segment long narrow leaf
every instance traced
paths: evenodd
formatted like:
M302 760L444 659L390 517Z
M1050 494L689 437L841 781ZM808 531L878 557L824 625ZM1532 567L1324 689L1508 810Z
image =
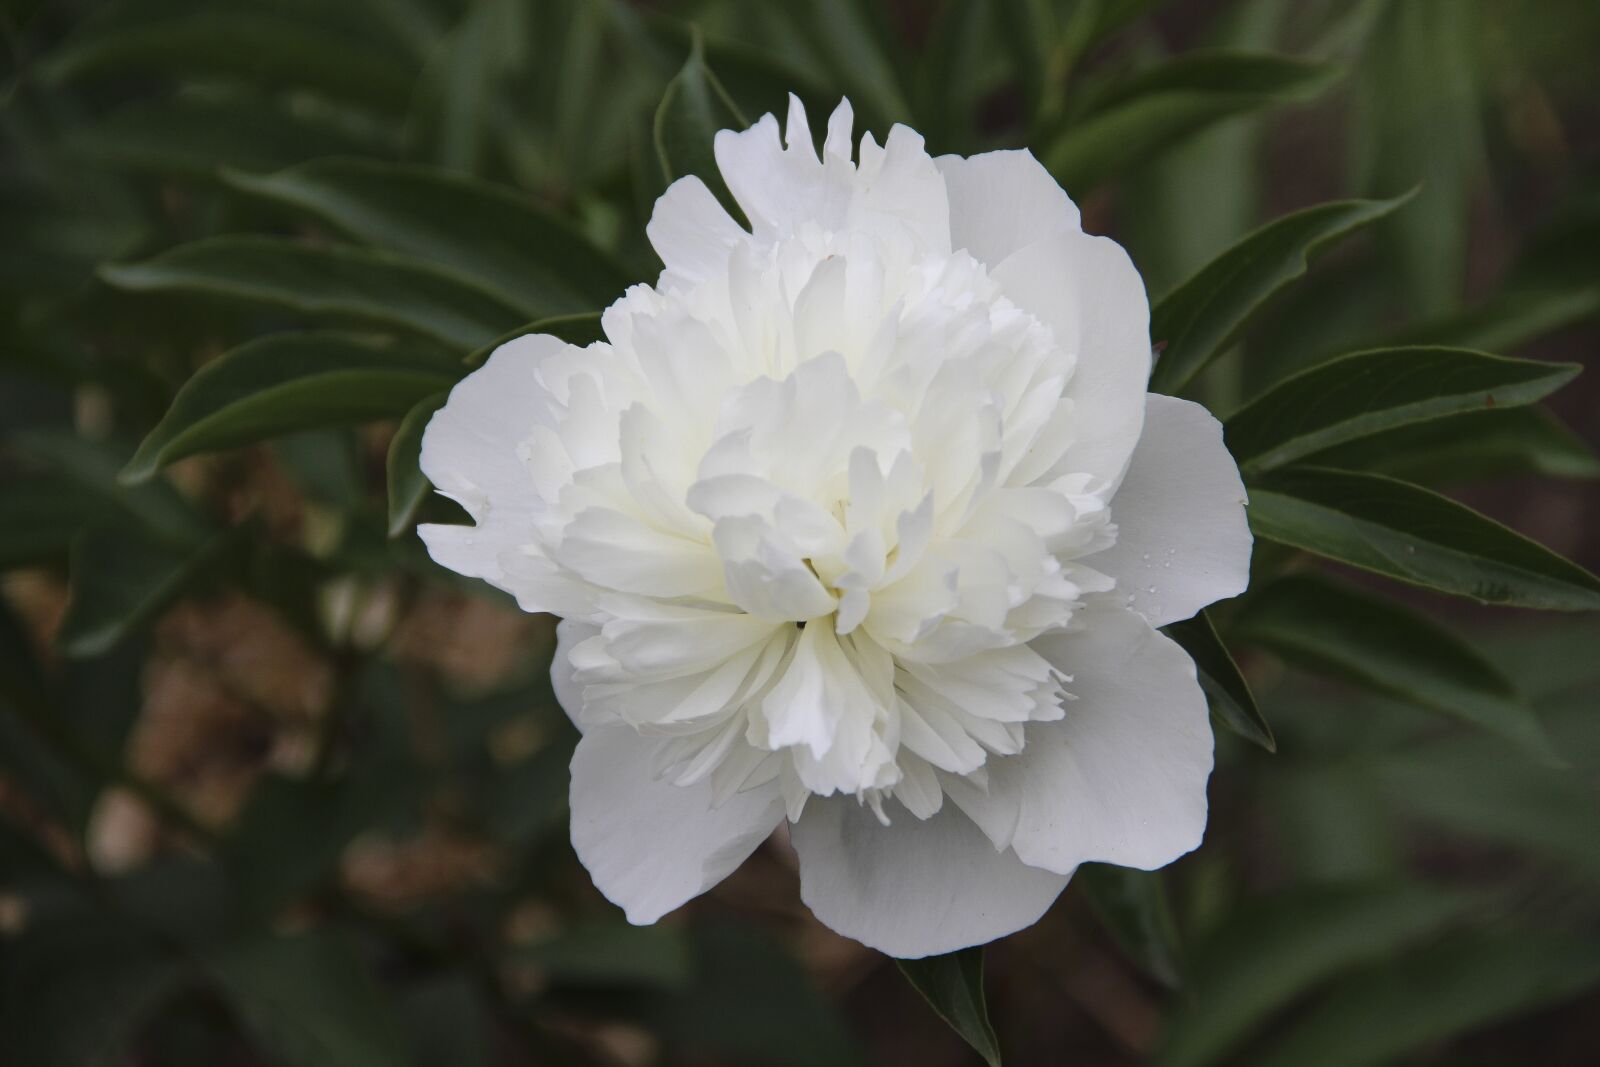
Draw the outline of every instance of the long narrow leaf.
M1537 401L1571 380L1581 369L1578 365L1516 360L1455 348L1401 348L1373 350L1344 356L1293 375L1255 399L1227 420L1226 437L1229 450L1243 467L1265 469L1291 462L1326 448L1403 425L1471 411L1523 405Z
M152 477L161 467L186 456L258 441L295 430L351 424L402 415L421 399L453 384L456 369L434 358L340 334L310 333L266 336L232 350L203 367L180 390L167 414L145 439L120 477L129 484Z
M103 266L100 277L115 287L137 292L165 292L248 302L286 309L311 317L368 322L431 338L468 352L510 329L525 318L521 310L458 276L416 260L387 253L340 246L309 246L275 238L223 237L181 246L144 262Z
M1193 660L1213 717L1234 732L1269 752L1276 751L1276 741L1269 725L1261 712L1247 683L1205 610L1192 618L1166 626L1164 632L1183 647Z
M1395 211L1408 197L1385 200L1355 200L1324 203L1278 218L1240 240L1153 306L1151 332L1153 341L1166 344L1152 372L1151 389L1176 394L1213 359L1223 351L1275 293L1306 273L1311 257L1328 244Z
M1308 467L1271 472L1252 485L1249 513L1252 529L1260 537L1404 581L1488 603L1561 610L1600 610L1600 579L1544 547L1458 503L1426 489L1383 476Z
M1082 197L1100 183L1139 164L1190 135L1224 118L1278 104L1307 99L1333 83L1336 69L1276 55L1215 53L1192 55L1177 59L1127 81L1090 116L1076 121L1043 147L1042 161L1074 196Z
M988 1018L983 989L983 948L975 947L944 955L912 960L896 960L900 970L937 1013L992 1067L1001 1067L1001 1055L997 1039Z
M1253 591L1232 622L1242 637L1274 650L1291 661L1334 674L1432 711L1455 717L1504 737L1545 762L1558 762L1549 737L1513 684L1464 641L1425 617L1397 604L1315 576L1296 574Z
M350 159L320 160L268 175L227 172L224 178L235 188L312 214L362 242L456 269L522 311L524 319L592 311L610 304L633 279L615 260L563 220L542 209L523 193L433 168Z

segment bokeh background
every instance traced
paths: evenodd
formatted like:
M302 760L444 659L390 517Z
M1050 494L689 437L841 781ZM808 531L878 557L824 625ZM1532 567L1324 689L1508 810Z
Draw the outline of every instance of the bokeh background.
M820 927L798 902L792 855L774 840L725 883L654 928L633 929L593 890L565 840L566 764L575 738L546 681L553 623L431 565L411 529L416 514L447 516L405 464L438 377L365 378L358 353L214 435L205 449L132 486L117 478L193 372L227 350L302 328L354 323L460 357L527 320L588 312L658 269L642 236L677 112L657 109L687 62L716 76L712 115L780 113L792 89L821 117L843 93L872 130L906 120L939 152L1030 145L1082 205L1086 227L1122 240L1159 297L1267 219L1328 199L1416 195L1380 222L1329 246L1196 387L1223 415L1260 387L1332 353L1411 339L1593 365L1600 335L1600 7L1591 0L857 0L624 3L619 0L0 0L0 566L0 1060L23 1067L82 1064L331 1067L562 1065L966 1065L979 1062L884 958ZM1600 1059L1600 631L1592 617L1485 608L1356 578L1457 631L1476 652L1453 690L1275 642L1218 618L1276 736L1276 753L1221 730L1206 845L1158 876L1086 869L1041 923L988 951L989 1010L1010 1064L1589 1065ZM1442 489L1591 568L1600 567L1600 378L1588 374L1528 414L1474 421L1460 438L1388 437L1363 461ZM1556 744L1558 767L1448 714L1486 695L1531 706ZM156 256L217 235L241 235L188 263ZM211 404L269 392L265 382L222 381ZM488 278L489 293L458 294L459 271ZM416 276L416 257L458 273Z

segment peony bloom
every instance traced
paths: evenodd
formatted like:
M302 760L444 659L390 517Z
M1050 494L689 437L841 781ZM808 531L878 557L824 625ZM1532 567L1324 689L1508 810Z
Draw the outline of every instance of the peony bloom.
M784 143L774 117L715 139L716 161L751 230L736 223L697 177L677 180L656 204L647 235L666 266L655 286L634 286L603 314L604 341L581 349L541 334L510 341L460 384L426 430L422 468L477 524L420 529L435 561L512 593L524 609L562 616L552 673L558 698L583 734L571 766L572 843L599 888L637 923L650 923L720 881L787 819L806 904L832 929L892 955L912 958L985 942L1034 923L1084 861L1155 869L1196 847L1203 833L1213 737L1192 661L1156 629L1244 589L1250 552L1243 487L1215 420L1198 405L1144 392L1151 362L1147 295L1126 253L1109 239L1084 234L1075 205L1026 150L932 158L910 128L854 143L848 101L831 115L820 158L799 101L792 99Z

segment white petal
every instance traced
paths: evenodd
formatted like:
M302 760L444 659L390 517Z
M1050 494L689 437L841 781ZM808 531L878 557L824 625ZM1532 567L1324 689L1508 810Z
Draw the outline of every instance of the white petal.
M1088 473L1096 477L1092 490L1103 491L1116 487L1139 436L1144 412L1144 396L1150 370L1149 307L1143 283L1124 249L1107 238L1064 232L1037 241L1007 258L991 271L1009 298L1053 328L1057 344L1066 346L1076 355L1076 365L1063 394L1073 401L1073 439L1052 473Z
M691 175L676 180L657 201L646 229L648 239L671 275L688 284L698 283L726 272L730 249L746 235L699 178Z
M1085 862L1097 861L1144 869L1160 867L1199 846L1207 816L1206 783L1213 765L1213 741L1205 698L1196 680L1194 664L1183 650L1131 612L1106 608L1086 614L1084 630L1041 637L1031 645L1069 679L1065 687L1077 699L1067 702L1063 720L1028 726L1026 746L1018 756L989 761L989 792L950 790L950 796L1027 863L1065 874Z
M960 810L949 804L924 821L905 811L895 811L891 826L882 826L871 812L849 797L812 798L789 836L800 860L801 897L820 921L840 933L897 958L918 958L985 943L1031 925L1046 911L1068 882L1066 876L1025 866L1012 852L997 850Z
M782 818L782 805L775 786L759 787L733 796L713 810L709 782L680 787L654 778L652 763L655 743L624 726L591 729L579 743L571 765L572 843L601 893L624 909L630 923L649 924L721 881L761 844Z
M563 539L553 554L557 562L599 587L651 597L699 597L718 599L723 590L722 567L711 545L659 529L630 514L603 507L589 507L578 513L565 529Z
M1221 424L1199 404L1150 393L1146 410L1145 428L1124 479L1111 503L1111 518L1118 528L1115 546L1083 559L1086 564L1116 580L1127 605L1157 627L1190 617L1209 604L1239 595L1248 583L1252 539L1246 515L1246 494L1237 467L1224 444Z
M751 516L736 516L720 520L715 526L714 541L723 562L725 580L729 599L752 616L770 622L804 621L833 612L836 602L791 543L762 519Z
M599 633L600 628L567 618L556 626L557 641L551 665L551 676L552 686L558 702L576 727L582 732L583 726L580 718L583 705L582 688L574 680L575 668L569 655L574 647Z
M790 131L793 148L786 149L780 141L777 121L769 113L745 131L719 130L713 141L714 156L728 188L758 234L788 233L808 219L826 227L842 224L852 193L852 182L841 173L834 181L825 177L808 134L803 138Z
M824 155L836 156L848 161L852 156L853 109L848 99L842 98L828 120L824 149Z
M1080 210L1028 149L995 151L967 157L951 155L937 157L935 161L944 177L948 196L952 248L965 250L978 260L992 267L1033 241L1060 231L1081 231Z
M474 526L422 525L418 531L436 562L466 576L481 578L518 597L527 610L545 610L548 604L528 602L529 589L505 572L501 557L531 542L534 518L544 506L533 476L522 457L522 444L534 435L547 393L538 376L541 364L575 348L548 335L526 335L497 348L484 365L454 386L446 404L432 417L424 434L419 465L439 492L461 504L478 525Z

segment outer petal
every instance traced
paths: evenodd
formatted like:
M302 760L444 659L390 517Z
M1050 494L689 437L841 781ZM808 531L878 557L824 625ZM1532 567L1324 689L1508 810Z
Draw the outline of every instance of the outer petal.
M460 503L476 522L476 526L427 524L417 528L434 561L465 576L480 578L517 597L525 610L571 614L583 611L584 599L570 580L557 576L540 555L528 555L521 551L532 539L531 533L542 502L534 473L523 459L522 445L535 434L547 391L538 379L540 365L574 347L548 335L526 335L499 347L482 367L455 385L445 406L434 415L425 431L420 458L421 468L441 493Z
M789 234L809 224L827 231L862 230L911 233L927 251L949 252L949 215L944 183L919 134L897 123L881 148L867 136L861 144L856 165L850 159L850 132L853 116L848 101L842 101L829 121L824 156L818 157L803 105L793 94L781 143L777 121L769 114L744 131L722 130L714 137L714 155L728 188L758 235Z
M695 284L726 271L730 249L747 234L730 216L700 178L691 175L676 180L657 201L646 229L648 239L665 265L668 274L688 284Z
M571 763L572 845L603 895L623 908L630 923L649 924L711 887L731 873L761 844L782 819L783 807L775 782L736 795L713 809L709 781L681 787L654 778L655 743L626 727L594 727L580 740Z
M935 161L944 177L948 196L952 249L964 249L985 265L994 266L1025 246L1056 233L1082 231L1078 207L1028 149L995 151L967 157L951 155L937 157Z
M1010 299L1052 327L1058 344L1071 348L1077 363L1063 393L1074 403L1072 425L1075 437L1053 469L1053 474L1086 473L1095 476L1089 490L1100 492L1116 488L1138 439L1144 412L1144 396L1150 370L1149 306L1142 280L1124 250L1111 239L1063 231L1037 241L1006 258L990 272Z
M1068 882L1067 876L1025 866L1010 850L998 851L960 810L949 804L924 821L898 810L891 825L884 826L852 797L811 797L802 818L791 826L791 840L800 858L801 897L821 921L836 931L897 958L918 958L985 943L1031 925L1047 910Z
M988 795L965 789L950 795L1003 844L1009 844L1025 863L1066 874L1085 862L1098 861L1145 869L1158 868L1199 846L1207 816L1206 783L1213 765L1213 742L1205 698L1197 682L1194 665L1182 649L1129 611L1103 609L1087 613L1083 631L1052 634L1031 645L1068 678L1065 688L1074 696L1060 721L1029 725L1025 749L1015 757L991 761Z
M600 632L598 627L575 620L560 621L556 628L557 641L551 664L551 676L552 686L558 702L574 725L582 732L584 728L581 715L583 704L581 687L574 680L575 667L570 657L573 648Z
M1111 516L1118 529L1115 546L1085 558L1084 563L1116 579L1128 606L1156 627L1187 618L1213 602L1236 596L1247 587L1253 539L1246 518L1246 493L1237 468L1224 443L1221 424L1199 404L1151 393L1146 408L1145 428L1126 475L1111 504Z

